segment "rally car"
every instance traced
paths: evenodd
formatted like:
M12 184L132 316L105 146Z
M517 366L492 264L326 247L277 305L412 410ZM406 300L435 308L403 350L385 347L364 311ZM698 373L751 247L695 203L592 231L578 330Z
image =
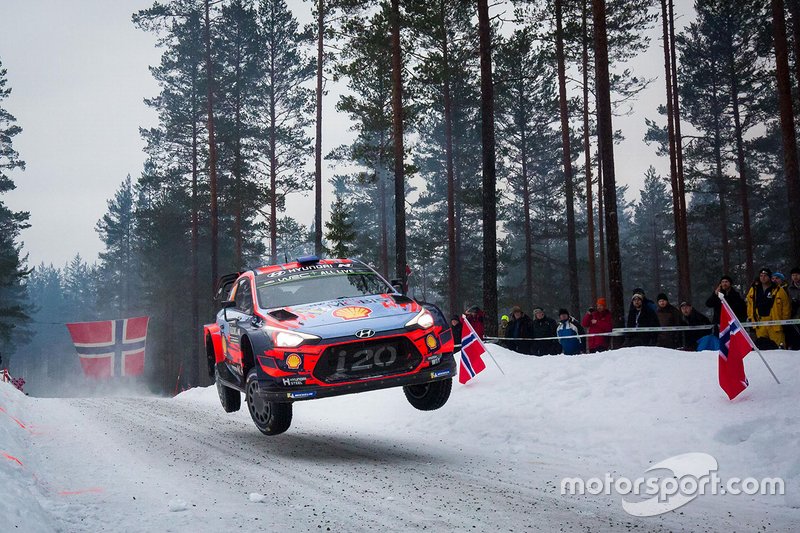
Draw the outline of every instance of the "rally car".
M214 379L225 412L239 411L242 392L256 427L267 436L285 432L291 424L293 402L400 386L411 405L420 410L433 410L442 407L448 399L456 369L453 353L454 342L449 325L439 309L432 305L420 303L397 290L369 266L357 260L308 257L286 264L267 266L225 276L218 282L218 294L223 295L215 323L203 327L210 374Z

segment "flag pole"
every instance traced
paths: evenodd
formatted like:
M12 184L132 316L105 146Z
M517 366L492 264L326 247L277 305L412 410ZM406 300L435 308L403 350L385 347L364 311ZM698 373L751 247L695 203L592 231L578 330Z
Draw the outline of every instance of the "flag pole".
M761 351L753 341L739 320L739 319L730 307L721 291L717 294L723 304L726 308L729 314L743 332L751 347L758 355L778 385L781 383L764 357Z
M483 345L483 342L479 335L475 332L466 316L462 313L461 317L464 323L466 323L470 330L475 336L478 341L484 346L484 351L489 354L492 359L494 363L503 375L506 375L494 357L488 349L485 349L485 345Z

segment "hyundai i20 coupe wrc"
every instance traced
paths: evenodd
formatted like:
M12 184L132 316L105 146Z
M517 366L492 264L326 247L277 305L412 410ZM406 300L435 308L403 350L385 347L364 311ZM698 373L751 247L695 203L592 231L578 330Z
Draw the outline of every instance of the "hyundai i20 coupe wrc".
M421 411L441 408L449 398L456 366L453 356L454 341L447 321L438 307L417 301L398 291L369 266L357 260L308 257L286 264L267 266L226 276L219 280L217 292L221 305L214 324L203 326L210 375L214 378L223 409L227 412L239 411L242 393L256 427L267 436L286 432L291 423L293 402L401 386L410 404Z

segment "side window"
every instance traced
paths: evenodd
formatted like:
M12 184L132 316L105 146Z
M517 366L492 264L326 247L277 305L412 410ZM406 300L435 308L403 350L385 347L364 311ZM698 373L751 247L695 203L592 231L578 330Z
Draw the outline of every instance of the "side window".
M249 279L244 279L239 282L236 290L235 299L236 308L246 314L252 315L254 310L253 307L252 292Z

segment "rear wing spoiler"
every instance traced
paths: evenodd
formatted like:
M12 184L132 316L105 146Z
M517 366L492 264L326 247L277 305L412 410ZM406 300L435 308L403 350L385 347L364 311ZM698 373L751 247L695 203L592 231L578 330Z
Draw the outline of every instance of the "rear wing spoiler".
M222 307L222 303L227 300L233 285L240 275L246 271L242 271L223 275L217 281L215 287L213 300L215 312Z

